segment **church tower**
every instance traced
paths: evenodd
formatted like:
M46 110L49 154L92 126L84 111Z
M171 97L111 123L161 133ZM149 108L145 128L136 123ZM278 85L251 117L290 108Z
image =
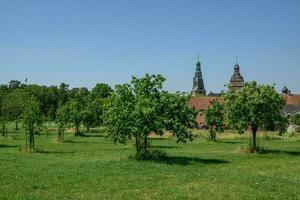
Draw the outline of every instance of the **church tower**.
M240 73L240 67L236 61L236 63L234 67L234 72L231 78L230 83L233 88L237 91L241 89L244 85L244 79L242 75Z
M196 70L195 75L193 79L193 86L192 95L196 96L197 95L206 95L206 91L204 87L204 84L202 76L201 68L201 64L199 60L199 56L198 55L198 60L196 64Z

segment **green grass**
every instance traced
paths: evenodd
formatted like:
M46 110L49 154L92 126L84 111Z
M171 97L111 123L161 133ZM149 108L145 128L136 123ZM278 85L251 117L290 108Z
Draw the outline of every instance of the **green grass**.
M237 148L248 146L248 137L230 136L224 133L217 143L207 141L201 133L193 142L185 144L176 144L175 138L151 138L151 146L165 151L170 157L169 162L159 161L136 161L128 158L136 152L132 144L125 145L115 144L107 140L100 134L92 133L85 137L77 137L67 136L69 143L55 144L54 128L49 135L36 136L36 144L41 153L28 154L19 152L19 146L24 144L24 133L9 133L8 139L0 139L0 199L26 199L30 200L39 199L165 199L290 199L300 199L300 137L275 137L266 139L260 139L260 145L265 147L269 152L265 154L253 154L239 153Z

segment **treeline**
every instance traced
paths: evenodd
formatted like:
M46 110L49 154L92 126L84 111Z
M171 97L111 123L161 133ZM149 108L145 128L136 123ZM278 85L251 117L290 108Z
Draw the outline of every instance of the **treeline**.
M0 112L1 130L2 136L7 135L7 124L14 121L16 125L15 129L19 129L18 122L28 118L24 115L39 116L40 120L33 120L33 129L36 125L36 130L30 130L34 132L38 130L38 125L37 121L56 121L61 126L65 126L65 123L74 124L75 134L76 135L80 134L80 125L83 124L89 129L91 127L98 126L103 123L102 116L104 104L107 102L107 98L112 94L113 90L109 85L103 83L99 83L90 90L84 87L76 88L70 88L68 84L62 83L58 86L42 86L35 84L26 85L17 80L13 80L6 84L0 85ZM31 113L35 110L34 107L36 107L36 113Z

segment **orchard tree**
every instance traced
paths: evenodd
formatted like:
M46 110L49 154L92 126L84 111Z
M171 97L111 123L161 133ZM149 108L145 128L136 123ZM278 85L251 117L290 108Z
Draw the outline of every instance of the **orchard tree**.
M233 88L229 87L229 91L225 94L225 117L227 125L238 129L240 125L244 125L244 128L251 128L252 134L252 141L251 148L253 151L257 151L256 138L258 129L263 127L268 124L270 120L277 121L282 118L281 114L281 110L285 103L285 102L282 96L276 92L274 86L266 85L259 85L255 82L246 83L241 90L236 92Z
M97 83L95 87L93 88L91 93L92 93L93 98L95 98L96 97L101 99L109 97L113 93L113 89L107 84L101 83Z
M85 99L85 106L81 112L81 115L82 121L84 125L87 129L87 132L89 132L91 126L92 127L102 125L103 106L103 100L98 98L93 99L91 95Z
M38 101L33 97L29 97L25 102L24 111L22 115L23 123L26 133L26 151L34 151L35 146L35 142L34 137L36 133L39 133L40 129L40 128L42 125L42 118Z
M298 113L294 114L291 118L291 123L295 125L300 126L300 113Z
M57 91L58 95L58 102L60 105L64 105L68 102L69 98L69 85L65 83L61 83L59 86Z
M210 127L210 139L214 141L216 141L216 132L219 131L223 131L224 119L224 106L218 102L217 101L213 101L211 106L204 112L206 122Z
M67 126L70 120L70 111L68 106L66 105L62 105L57 109L56 118L56 122L58 126L58 139L57 137L58 142L63 142L64 140L64 134Z
M159 135L163 135L165 131L169 131L178 138L178 142L185 142L192 139L191 132L187 129L194 126L196 114L192 109L188 108L187 103L188 98L182 94L171 94L162 90L162 85L165 80L165 78L160 75L150 75L146 74L144 77L139 79L135 77L132 78L131 84L125 84L117 86L108 103L104 115L104 123L107 127L108 136L115 142L126 144L128 140L135 139L136 151L146 150L149 146L148 136L152 133Z
M21 87L21 82L17 80L12 80L10 81L8 86L10 91L17 89Z
M6 120L11 122L14 121L15 121L15 129L17 130L19 129L18 124L20 120L20 118L24 108L24 99L28 98L27 97L27 95L24 90L20 89L17 89L7 94L3 100L2 104L3 112L5 112L6 117L7 119Z
M67 105L69 110L70 118L70 122L72 122L75 128L75 132L74 134L75 136L79 136L80 134L80 127L82 120L82 112L85 106L83 98L84 98L81 94L80 92L77 92L74 97L69 101Z
M7 129L8 119L8 117L9 119L8 114L5 107L6 107L5 104L6 92L2 91L0 93L0 117L1 131L1 135L2 137L7 136Z

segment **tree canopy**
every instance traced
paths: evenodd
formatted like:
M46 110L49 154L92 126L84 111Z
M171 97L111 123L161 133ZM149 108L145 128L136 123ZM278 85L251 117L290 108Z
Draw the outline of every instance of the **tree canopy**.
M216 131L223 131L224 119L224 106L218 102L217 101L213 101L211 106L204 112L205 116L206 123L210 126L210 139L213 139L211 140L216 141Z
M136 150L138 151L147 149L149 146L148 138L150 134L164 135L164 131L169 131L178 138L178 141L185 142L192 139L192 135L188 129L195 123L196 112L188 107L187 104L188 97L180 93L172 94L162 90L165 78L160 75L151 75L147 74L141 78L132 77L131 84L125 84L117 86L106 107L104 117L104 122L107 127L108 136L115 142L125 143L135 137Z
M256 133L258 129L263 127L269 124L270 120L276 122L282 120L281 110L285 103L284 99L281 95L277 93L274 86L266 85L260 85L255 82L246 83L242 90L235 92L231 87L225 95L225 117L227 125L237 129L244 128L251 128L252 132L253 139L251 148L255 151L257 150L256 139Z

